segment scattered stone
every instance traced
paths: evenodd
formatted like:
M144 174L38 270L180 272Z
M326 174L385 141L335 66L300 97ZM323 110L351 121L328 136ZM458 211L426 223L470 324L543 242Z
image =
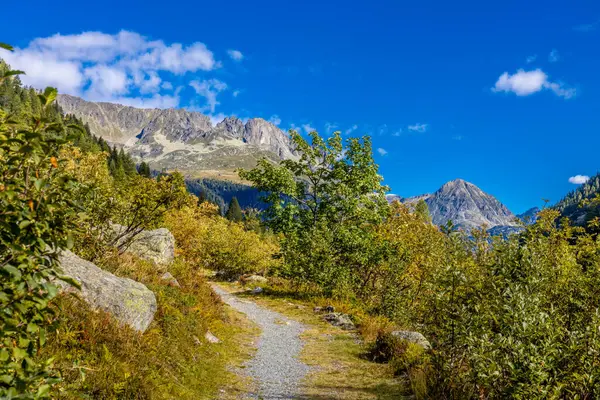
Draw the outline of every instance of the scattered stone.
M205 334L205 339L210 343L216 344L221 342L222 341L215 336L209 331L208 330Z
M335 308L333 306L329 305L324 308L324 312L331 313L335 312Z
M431 344L421 333L412 331L392 331L391 335L404 340L408 342L416 344L426 350L431 348Z
M152 321L157 308L156 296L143 284L127 278L118 277L98 267L94 264L79 257L68 250L63 250L59 258L63 275L71 277L81 284L81 292L64 281L57 280L56 283L62 290L76 293L92 307L109 313L119 322L130 326L137 331L144 332Z
M315 307L314 306L313 311L315 313L321 313L323 311L323 307L317 307L319 306Z
M335 326L337 326L345 330L350 330L355 329L355 326L351 319L349 315L337 312L332 313L324 314L323 319Z
M169 272L166 272L159 278L163 281L169 286L176 287L181 287L179 283L175 277Z
M255 294L259 294L263 292L263 288L260 287L256 287L250 291L252 292L250 293Z
M174 259L174 255L175 241L174 237L168 229L163 228L152 230L145 230L136 235L125 249L125 251L133 254L141 258L154 263L159 266L169 265ZM110 224L116 236L120 235L125 231L126 227L118 224ZM118 241L117 245L121 244ZM126 236L123 240L127 238Z

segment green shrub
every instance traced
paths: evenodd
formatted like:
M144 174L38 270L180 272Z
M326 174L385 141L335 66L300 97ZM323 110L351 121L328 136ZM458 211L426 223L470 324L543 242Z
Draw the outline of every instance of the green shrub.
M49 88L39 98L43 106L42 115L31 116L29 124L25 125L13 122L0 109L0 208L2 215L0 222L0 358L0 398L20 397L25 398L45 397L56 377L50 369L50 361L38 358L36 354L45 341L47 320L52 316L47 304L57 294L57 287L50 281L59 276L57 259L60 248L70 248L74 242L71 233L75 228L74 219L78 207L71 194L76 183L65 174L58 161L60 146L65 143L63 126L43 116L44 112L51 107L57 90Z

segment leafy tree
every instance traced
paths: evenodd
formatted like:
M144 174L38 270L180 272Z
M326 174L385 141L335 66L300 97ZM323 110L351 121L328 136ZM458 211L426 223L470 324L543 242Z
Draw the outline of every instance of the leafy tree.
M253 183L254 187L264 194L263 199L269 206L264 214L266 224L273 230L286 234L281 248L286 262L283 273L289 276L318 283L329 293L349 293L346 289L359 285L377 256L371 245L374 237L372 226L381 222L390 210L384 195L387 188L381 184L382 178L378 173L378 166L374 163L370 137L348 139L345 147L339 131L328 139L322 139L316 131L310 134L311 144L294 131L290 131L291 139L300 155L299 159L287 159L276 166L266 159L260 160L256 169L240 171L240 177Z
M78 205L73 201L72 192L75 182L63 173L58 149L65 143L64 126L40 115L32 115L28 125L11 122L11 118L0 110L0 209L2 213L0 228L0 312L0 398L34 398L47 397L50 386L57 379L50 369L50 361L39 360L36 354L45 341L45 328L51 313L48 304L58 291L53 281L60 278L58 260L60 249L73 247L71 232L76 229L74 222ZM56 89L49 88L39 97L43 115L51 108L56 95ZM0 84L12 79L10 72L4 71Z
M228 220L236 222L239 222L243 220L243 214L237 199L236 197L233 197L229 204L227 212L226 212L225 216Z

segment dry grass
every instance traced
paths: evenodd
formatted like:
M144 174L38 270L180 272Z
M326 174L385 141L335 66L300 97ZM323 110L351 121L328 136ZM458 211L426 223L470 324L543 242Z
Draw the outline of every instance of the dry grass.
M270 293L268 289L262 295L251 295L238 285L229 283L218 283L229 292L238 292L242 296L250 298L258 304L283 314L306 325L308 329L302 335L305 345L301 354L302 361L314 368L303 383L303 398L319 400L332 399L348 400L369 399L401 399L410 395L409 384L401 378L395 377L390 365L374 363L368 360L366 356L368 346L357 331L344 331L327 323L321 319L319 314L313 313L313 307L332 304L332 300L316 299L300 300ZM377 319L363 316L362 319L366 334L376 338L375 330L387 326L387 322ZM333 302L336 311L351 313L355 309L347 304Z
M103 267L121 276L126 276L143 282L157 295L158 309L150 328L142 335L125 326L120 326L107 314L90 310L84 303L69 296L61 296L54 305L60 311L54 327L49 333L45 356L55 356L57 368L65 378L52 395L56 398L72 399L81 398L108 399L194 399L235 398L238 394L247 392L251 382L238 371L254 352L253 342L258 334L258 329L241 315L225 308L201 275L177 260L169 269L181 284L181 288L170 287L160 281L155 267L129 256L104 261ZM208 329L222 341L212 345L204 340L204 335Z

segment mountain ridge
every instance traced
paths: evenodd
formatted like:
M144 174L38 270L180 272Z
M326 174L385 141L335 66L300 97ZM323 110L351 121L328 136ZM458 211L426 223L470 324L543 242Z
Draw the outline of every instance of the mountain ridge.
M252 118L244 122L236 117L228 117L213 126L209 117L198 112L172 108L168 109L141 109L124 105L105 102L91 102L78 97L67 95L58 95L58 103L66 114L73 114L87 124L94 135L101 137L111 144L123 148L138 160L150 163L154 169L178 170L191 174L205 170L229 171L242 167L253 167L260 158L265 157L274 161L296 156L290 139L284 132L271 123L261 118Z

